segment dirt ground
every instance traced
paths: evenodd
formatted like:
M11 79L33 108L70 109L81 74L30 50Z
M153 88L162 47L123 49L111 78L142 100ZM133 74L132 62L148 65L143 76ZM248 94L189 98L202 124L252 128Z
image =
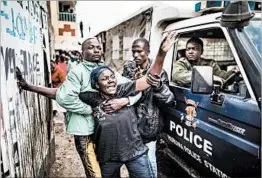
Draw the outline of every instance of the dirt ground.
M54 125L55 133L54 131L55 139L55 146L56 150L55 151L56 159L54 163L51 168L50 175L50 177L85 177L84 169L79 156L75 148L74 143L74 137L65 133L65 131L64 118L62 113L58 113L58 117L54 117ZM124 166L121 169L121 177L128 177L128 173Z

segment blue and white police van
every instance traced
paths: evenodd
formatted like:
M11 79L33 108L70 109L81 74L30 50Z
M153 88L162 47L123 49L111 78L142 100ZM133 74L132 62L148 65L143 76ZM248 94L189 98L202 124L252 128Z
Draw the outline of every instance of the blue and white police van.
M187 19L168 24L163 32L169 32L175 30L178 32L178 42L174 44L174 47L168 52L164 66L170 78L170 88L175 95L176 101L171 105L165 108L164 132L161 136L160 144L158 151L159 168L163 177L172 177L179 174L178 171L184 170L180 175L195 177L261 177L261 85L262 63L261 55L262 50L261 45L261 2L245 1L236 2L222 1L206 1L197 3L195 10L201 14L197 17ZM215 60L222 70L228 71L233 68L237 67L240 71L233 74L222 84L213 83L212 67L198 66L194 68L192 74L191 87L178 86L172 79L173 65L179 58L184 56L185 51L186 41L192 37L197 37L203 40L204 44L204 52L202 57Z
M131 47L134 40L140 37L146 38L150 44L150 57L154 59L162 39L163 33L175 30L179 33L178 40L167 54L164 64L164 68L168 74L170 87L176 98L173 104L164 108L164 132L161 136L157 151L159 171L159 177L176 177L180 176L205 177L260 177L261 163L261 116L261 76L262 72L261 49L261 2L249 1L248 3L244 1L201 1L195 5L195 11L187 11L177 7L159 3L144 7L127 18L118 23L114 26L96 35L103 45L105 63L121 73L124 61L132 59L132 51ZM222 70L228 71L237 67L239 71L220 84L213 82L212 68L205 66L199 66L193 69L192 80L192 87L178 86L172 77L174 71L173 64L179 59L185 56L186 41L192 37L198 37L204 42L204 51L202 57L215 60Z

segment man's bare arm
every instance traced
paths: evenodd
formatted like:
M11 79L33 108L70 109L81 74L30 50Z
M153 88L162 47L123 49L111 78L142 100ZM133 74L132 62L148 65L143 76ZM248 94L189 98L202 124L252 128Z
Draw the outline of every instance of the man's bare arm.
M37 93L44 96L55 100L56 98L56 94L57 88L50 88L41 86L37 86L29 85L29 88L27 89L26 90Z
M56 99L56 94L57 88L51 88L40 86L28 85L30 84L25 83L25 79L24 81L20 81L20 80L17 82L19 87L22 89L29 91L34 92L54 100Z
M28 84L22 76L20 69L17 66L16 71L17 79L18 79L17 83L19 88L22 89L29 91L34 92L49 98L51 99L55 99L56 95L57 88L51 88L40 86L36 86Z

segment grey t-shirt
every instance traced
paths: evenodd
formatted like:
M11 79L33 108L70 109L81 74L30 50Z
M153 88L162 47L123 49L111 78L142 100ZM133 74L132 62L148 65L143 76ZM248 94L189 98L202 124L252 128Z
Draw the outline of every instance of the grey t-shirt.
M101 113L94 118L96 123L95 127L94 140L96 145L95 149L97 156L98 162L117 161L125 161L133 159L145 153L148 149L143 143L137 128L137 119L134 108L133 106L127 106L114 113L110 114L103 114ZM84 92L79 95L80 99L84 102L88 104L93 108L95 108L105 101L98 92ZM136 85L135 81L125 83L117 86L117 92L114 98L120 98L129 96L133 96L136 94L135 89Z

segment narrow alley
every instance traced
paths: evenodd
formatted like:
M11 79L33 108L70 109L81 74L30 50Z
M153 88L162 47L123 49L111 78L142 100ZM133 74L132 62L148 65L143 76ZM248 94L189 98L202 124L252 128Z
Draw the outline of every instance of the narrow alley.
M144 177L162 178L185 177L261 177L261 91L262 65L261 1L108 1L13 1L1 0L0 5L0 140L1 147L0 154L1 178L37 177L41 178L72 177Z
M66 135L65 130L64 117L62 113L58 113L57 117L54 117L54 123L53 121L54 126L55 148L55 153L56 157L55 161L52 166L50 172L50 177L85 177L84 169L80 159L74 145L74 137L71 135Z

